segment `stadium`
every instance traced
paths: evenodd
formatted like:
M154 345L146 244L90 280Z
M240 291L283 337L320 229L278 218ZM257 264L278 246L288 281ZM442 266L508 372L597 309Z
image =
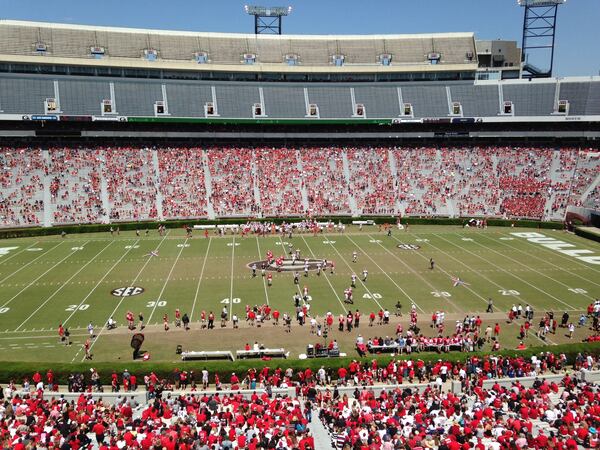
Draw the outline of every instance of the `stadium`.
M0 19L0 387L0 447L20 449L134 448L153 449L455 449L596 448L599 442L600 266L600 76L553 77L555 15L563 0L520 0L526 14L522 41L483 40L473 32L348 35L282 34L282 23L291 8L246 6L255 23L255 34L157 30ZM540 48L552 50L548 67L534 65L526 56ZM530 42L551 37L551 45Z

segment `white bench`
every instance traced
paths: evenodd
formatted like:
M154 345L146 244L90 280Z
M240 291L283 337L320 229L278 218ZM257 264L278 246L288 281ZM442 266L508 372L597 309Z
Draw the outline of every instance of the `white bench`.
M240 350L236 351L236 356L238 359L257 358L261 358L265 356L278 358L286 358L289 356L289 352L286 352L284 348L279 348L275 349L270 349L248 350Z
M181 358L183 361L192 360L197 360L201 359L205 360L212 359L227 359L234 362L234 357L231 351L185 351L181 353Z

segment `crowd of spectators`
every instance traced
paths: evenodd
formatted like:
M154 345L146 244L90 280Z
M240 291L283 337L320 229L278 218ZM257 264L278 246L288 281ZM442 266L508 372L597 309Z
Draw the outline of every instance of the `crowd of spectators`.
M298 151L293 149L279 148L260 148L255 150L255 158L257 171L256 176L256 183L260 193L262 215L267 217L288 215L300 216L306 213L302 198L303 182L298 162Z
M46 151L28 148L4 148L0 150L0 226L38 225L45 221L58 224L133 220L154 220L161 215L166 219L207 217L212 209L217 217L232 216L257 217L369 214L380 215L441 215L544 218L562 219L568 205L599 205L600 187L590 188L596 181L600 167L600 152L590 150L495 146L491 147L346 147L255 148L233 147L183 147L149 148L133 147L51 148Z
M1 392L4 399L0 405L0 440L2 448L25 449L80 449L95 445L102 450L115 448L170 449L315 449L311 428L313 410L329 431L336 448L379 449L412 448L451 449L470 448L493 449L548 448L551 441L554 448L593 448L597 443L598 411L600 407L600 392L596 385L586 384L568 373L570 369L598 369L598 361L591 354L578 354L571 367L564 355L546 352L529 357L471 356L460 362L411 360L392 360L384 365L375 360L354 361L335 370L322 367L316 371L262 367L228 375L226 381L204 369L199 374L177 369L162 379L153 372L139 378L126 370L121 374L111 373L111 390L117 394L114 402L106 402L91 392L103 390L98 373L92 368L89 375L75 374L70 377L69 390L81 393L72 400L67 400L57 392L54 397L41 395L46 391L56 391L55 374L50 370L44 375L38 371L18 387L12 382ZM461 383L461 393L451 393L444 387L450 379ZM549 372L563 377L561 382L536 378ZM517 379L524 376L535 377L533 387L526 387ZM277 388L293 389L294 397L273 392ZM147 398L139 404L134 394L141 388ZM495 379L516 378L510 387ZM401 384L421 383L421 390ZM253 394L243 394L240 389L254 390ZM341 391L342 386L349 386L353 391Z
M576 206L582 206L582 197L585 192L598 176L600 172L600 152L589 150L582 150L578 152L576 164L576 168L573 175L572 182L568 204Z
M159 160L160 184L160 192L162 196L162 208L163 216L168 219L207 217L207 208L204 155L200 148L167 148L157 152Z
M50 186L51 201L55 205L54 218L53 222L58 224L73 223L91 223L105 219L106 213L102 205L101 192L101 169L102 159L100 150L96 149L74 148L58 148L50 150L50 175L52 179Z
M351 214L349 199L349 188L345 176L343 164L343 150L339 148L303 148L300 152L303 182L307 192L310 215Z
M46 174L46 169L41 149L17 148L2 147L0 151L0 226L37 226L43 221L44 201L43 197L44 187L43 180Z
M252 162L253 158L252 149L244 148L212 148L207 150L207 154L211 178L212 191L210 200L217 216L256 216L259 212L259 206L256 202L253 183L255 175Z
M104 150L105 160L103 173L107 181L107 189L111 208L110 213L110 219L114 221L135 221L156 219L158 214L156 204L157 189L156 176L154 168L151 149L129 148L108 148Z
M350 193L354 197L359 212L364 215L374 214L381 215L394 215L397 208L397 193L393 175L391 169L388 148L347 148L347 154L350 178Z

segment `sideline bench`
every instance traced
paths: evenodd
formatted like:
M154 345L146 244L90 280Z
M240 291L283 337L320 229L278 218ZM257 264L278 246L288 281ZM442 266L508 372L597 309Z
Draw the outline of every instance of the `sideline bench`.
M391 344L387 345L377 345L367 344L367 347L370 353L395 353L397 352L399 348L399 344L396 342L392 342Z
M231 351L185 351L181 353L181 357L182 361L193 360L198 360L221 359L227 359L234 362L234 357Z
M289 352L286 352L284 348L279 348L275 349L269 349L247 350L240 350L236 351L236 356L238 359L261 358L266 356L276 358L282 358L286 359L289 355Z
M340 352L339 348L329 350L327 347L321 347L317 348L310 343L307 347L306 354L307 358L311 358L334 357L340 357Z

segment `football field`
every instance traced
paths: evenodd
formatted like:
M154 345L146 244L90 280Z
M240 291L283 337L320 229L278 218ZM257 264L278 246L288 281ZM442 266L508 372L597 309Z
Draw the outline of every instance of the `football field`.
M250 327L244 322L246 306L269 304L274 309L294 315L293 295L305 286L309 289L311 313L321 320L327 311L336 315L359 309L364 317L360 329L347 334L336 331L330 336L339 340L342 351L355 356L352 343L359 332L366 338L394 334L398 320L406 326L411 305L415 304L423 333L433 335L429 325L432 311L444 310L447 318L445 335L454 333L454 322L468 315L481 315L485 322L501 322L503 347L515 347L520 322L506 324L506 313L513 304L531 305L535 312L534 332L542 314L552 310L559 319L566 310L574 323L600 293L600 244L560 231L511 228L466 229L452 226L411 226L409 231L394 229L391 237L374 226L365 228L349 227L344 233L296 234L292 237L273 235L265 237L232 235L204 237L198 230L188 239L182 229L171 229L162 237L154 230L137 238L134 232L121 232L119 236L102 233L3 240L0 245L0 360L79 362L85 357L82 348L89 322L94 326L93 360L106 361L131 358L130 332L124 324L127 311L143 314L146 324L144 349L150 352L153 360L177 360L174 350L177 343L189 350L241 350L246 342L259 341L269 347L286 347L294 358L318 338L294 322L292 333L284 333L281 326ZM289 249L300 250L301 258L335 261L335 273L311 271L304 277L303 262L297 263L300 279L298 286L293 283L293 271L272 272L273 284L270 288L259 270L267 252L288 257ZM403 317L394 317L389 327L366 327L368 313L388 308L393 317L397 301L402 304ZM165 313L172 323L176 307L191 317L191 330L187 332L173 327L166 333L162 326ZM224 305L241 318L240 330L220 329L219 314ZM562 331L543 342L532 333L525 343L530 346L569 342ZM213 311L217 318L217 330L200 330L199 319L202 311ZM72 346L59 343L57 328L61 323L71 331ZM344 290L349 287L352 273L358 275L352 304L344 303ZM580 341L592 332L581 326L572 341ZM119 323L116 330L106 330L104 325L111 316ZM493 298L494 314L485 314L488 298ZM250 268L256 262L259 274L253 279ZM362 270L368 270L367 280L362 282ZM435 269L430 269L430 257L435 261Z

